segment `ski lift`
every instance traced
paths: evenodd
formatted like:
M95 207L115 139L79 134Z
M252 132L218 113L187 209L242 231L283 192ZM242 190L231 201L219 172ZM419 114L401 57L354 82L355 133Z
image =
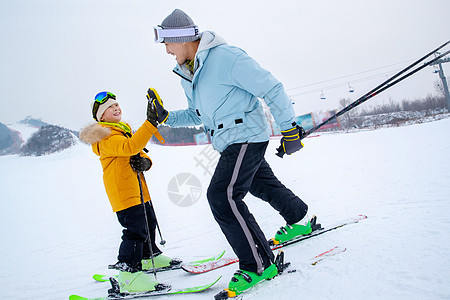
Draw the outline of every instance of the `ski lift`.
M348 83L349 91L349 93L353 93L354 92L354 88L349 84L351 83Z
M320 99L325 100L326 98L323 92L323 89L321 92Z

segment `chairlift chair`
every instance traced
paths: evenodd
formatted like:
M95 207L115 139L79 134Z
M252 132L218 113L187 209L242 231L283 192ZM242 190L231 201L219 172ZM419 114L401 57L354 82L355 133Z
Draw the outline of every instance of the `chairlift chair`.
M354 92L354 88L349 84L351 83L348 83L349 91L349 93L353 93Z
M320 99L325 100L326 98L323 92L323 89L321 92Z

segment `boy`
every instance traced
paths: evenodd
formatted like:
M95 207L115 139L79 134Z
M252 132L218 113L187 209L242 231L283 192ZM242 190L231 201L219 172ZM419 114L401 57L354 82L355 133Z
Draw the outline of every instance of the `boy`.
M156 246L155 239L156 218L153 210L150 205L150 197L145 179L141 172L149 170L152 164L148 156L142 151L152 136L158 134L155 112L149 102L147 109L147 119L141 127L133 134L129 125L122 122L122 111L115 95L109 92L101 92L96 95L92 108L93 119L98 122L86 126L80 133L80 140L92 145L93 152L100 157L100 161L103 169L103 178L106 191L113 210L117 215L119 222L124 228L117 262L113 267L119 270L119 280L120 292L134 292L154 290L157 283L150 274L143 273L142 269L153 269L151 254L156 268L167 267L176 262L161 254L163 252ZM150 249L148 238L150 239L152 249ZM144 203L142 204L141 191ZM149 229L147 233L147 225Z

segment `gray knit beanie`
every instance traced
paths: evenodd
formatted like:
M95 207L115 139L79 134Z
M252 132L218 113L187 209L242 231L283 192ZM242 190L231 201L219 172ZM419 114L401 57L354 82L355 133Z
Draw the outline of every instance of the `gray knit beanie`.
M176 29L193 28L197 28L193 21L186 13L179 9L175 9L172 13L165 18L161 24L162 29ZM194 35L189 36L171 37L165 37L163 42L172 43L181 43L194 41L199 39L200 35L198 34L198 30L196 30Z

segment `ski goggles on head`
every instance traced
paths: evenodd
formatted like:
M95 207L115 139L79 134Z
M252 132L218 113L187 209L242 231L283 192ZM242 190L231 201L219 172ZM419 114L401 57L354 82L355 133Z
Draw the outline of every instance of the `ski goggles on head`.
M168 28L164 29L159 25L154 27L155 43L162 43L164 40L164 38L188 37L191 36L198 36L199 34L198 26L191 27L187 28L176 28L172 29Z
M105 91L98 93L95 97L95 102L99 102L97 103L102 104L104 103L109 99L111 98L115 100L116 98L116 96L109 92Z
M105 91L99 93L95 96L94 101L92 108L93 119L94 118L97 122L97 113L99 109L100 105L104 104L104 103L110 99L116 100L116 96L109 92Z

